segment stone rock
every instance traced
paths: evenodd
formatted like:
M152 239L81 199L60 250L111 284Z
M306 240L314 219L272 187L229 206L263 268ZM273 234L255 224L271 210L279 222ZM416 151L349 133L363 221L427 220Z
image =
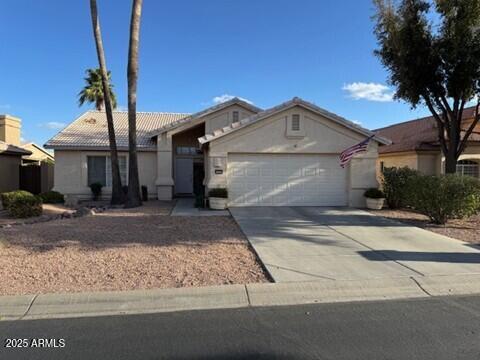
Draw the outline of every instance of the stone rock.
M74 217L78 217L91 216L95 214L95 213L92 209L85 207L80 207L73 215Z
M73 214L71 213L72 212L66 211L61 214L61 218L72 218L73 216Z

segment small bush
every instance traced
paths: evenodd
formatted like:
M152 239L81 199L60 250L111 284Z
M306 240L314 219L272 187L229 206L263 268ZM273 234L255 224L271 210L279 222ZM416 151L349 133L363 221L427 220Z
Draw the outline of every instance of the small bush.
M42 213L42 200L41 198L30 193L25 191L13 191L15 192L6 193L2 194L2 202L8 212L12 217L19 218L23 218L35 216L40 216Z
M64 195L58 192L54 191L49 191L47 192L42 193L38 196L43 200L41 201L46 204L51 204L64 203Z
M409 196L409 183L412 178L419 176L418 171L405 167L399 168L392 167L384 169L383 174L382 185L387 205L391 208L395 209L407 206Z
M94 183L90 184L90 188L93 196L93 200L95 200L95 201L99 199L101 195L103 186L101 183L95 182L97 183Z
M22 197L28 197L34 195L30 193L31 192L21 190L17 190L17 191L8 192L4 193L1 194L1 200L3 205L6 210L14 200L19 198Z
M226 188L212 188L214 189L210 189L208 195L210 196L208 197L224 198L228 198L228 192Z
M148 202L148 187L144 185L141 186L142 201L146 202L147 200Z
M449 219L470 217L480 211L480 183L477 179L466 176L454 175L432 176L424 176L420 175L410 179L409 191L410 195L409 200L409 205L430 218L432 222L439 224L445 224Z
M371 188L367 190L366 190L364 194L364 195L366 198L377 199L382 199L385 197L384 193L380 190L376 188Z

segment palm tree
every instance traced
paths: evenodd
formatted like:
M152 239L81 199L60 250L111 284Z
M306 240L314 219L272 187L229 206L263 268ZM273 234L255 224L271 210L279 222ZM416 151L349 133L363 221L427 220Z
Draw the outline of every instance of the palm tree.
M100 111L105 110L105 103L103 87L102 80L101 69L98 68L94 69L88 69L86 70L85 85L78 95L79 99L79 107L87 103L94 103L96 109ZM107 81L109 89L112 107L114 110L117 106L115 93L113 91L113 85L111 82L111 73L109 70L107 73L108 80Z
M113 108L116 104L115 97L111 97L112 93L110 83L110 75L107 69L99 20L98 15L96 0L90 0L90 5L92 24L98 59L100 70L100 76L103 90L102 95L102 102L105 107L107 122L109 140L112 178L112 187L111 204L114 205L124 203L125 197L122 186L119 167L117 147L113 119Z
M127 77L128 81L128 108L129 140L129 177L128 192L125 207L134 207L142 205L140 194L140 188L138 171L136 127L136 104L137 90L138 68L138 53L139 41L140 23L142 7L142 0L133 0L130 28L130 35L128 57Z

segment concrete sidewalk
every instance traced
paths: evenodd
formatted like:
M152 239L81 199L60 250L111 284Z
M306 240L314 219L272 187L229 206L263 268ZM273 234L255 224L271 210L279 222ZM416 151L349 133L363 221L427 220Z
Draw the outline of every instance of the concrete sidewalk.
M465 275L461 276L409 277L354 281L336 281L324 280L311 282L232 285L210 287L108 292L11 296L0 297L0 320L23 320L133 314L155 313L205 309L238 308L254 306L294 305L299 304L386 300L436 296L480 294L480 275Z
M398 222L355 209L348 209L313 207L230 208L232 215L239 225L275 282L311 281L324 279L337 280L355 280L378 279L419 276L480 274L480 251L469 244Z

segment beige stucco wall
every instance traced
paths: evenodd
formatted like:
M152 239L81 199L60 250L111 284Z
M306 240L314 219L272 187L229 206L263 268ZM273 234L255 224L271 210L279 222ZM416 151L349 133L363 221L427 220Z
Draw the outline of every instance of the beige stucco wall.
M441 173L441 169L440 154L430 154L422 153L418 155L418 170L426 175L437 175Z
M19 189L19 167L21 163L21 156L0 154L0 193L11 191Z
M74 195L80 198L88 198L92 195L87 183L88 172L87 165L87 156L102 155L108 156L110 152L94 151L75 151L55 150L55 157L54 190L58 191L66 195ZM148 186L149 197L156 198L156 187L155 182L157 174L157 166L156 151L146 152L138 152L138 160L140 184ZM111 192L111 187L103 187L102 192L103 196L108 197ZM119 152L119 156L126 156L128 165L128 152Z
M379 154L379 158L378 161L384 163L384 167L395 167L399 168L404 166L417 170L418 168L418 155L414 152L407 152L409 153L389 154Z
M297 106L251 125L209 143L208 155L210 159L207 170L207 184L209 188L227 186L227 177L228 153L281 153L304 154L339 154L348 147L354 145L366 137L321 116ZM365 203L363 196L365 189L378 186L375 173L378 146L376 142L371 142L367 152L357 156L350 164L349 179L349 205L363 207ZM305 133L305 137L286 137L287 123L292 114L300 114ZM215 174L215 169L224 169L223 174Z

